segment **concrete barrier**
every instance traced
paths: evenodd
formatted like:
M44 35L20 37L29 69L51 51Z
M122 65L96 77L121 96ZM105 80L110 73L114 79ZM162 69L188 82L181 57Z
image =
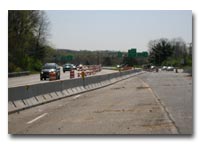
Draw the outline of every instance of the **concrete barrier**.
M38 84L21 86L17 87L8 88L8 112L10 113L35 106L53 101L77 94L82 93L89 90L93 90L99 88L115 83L121 80L126 79L132 76L141 71L142 70L130 70L117 73L87 77L86 77L84 81L80 78L70 79L68 80L54 81L46 83L42 83Z
M25 71L21 72L18 72L8 73L8 77L16 77L28 75L30 74L30 71Z

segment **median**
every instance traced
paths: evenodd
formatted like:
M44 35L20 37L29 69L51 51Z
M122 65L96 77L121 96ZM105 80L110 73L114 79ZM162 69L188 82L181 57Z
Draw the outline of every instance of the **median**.
M79 78L57 81L52 81L47 83L43 83L30 85L21 86L8 88L8 114L12 113L36 106L47 103L57 100L72 96L89 91L104 87L115 83L125 79L129 78L138 74L141 73L141 69L136 69L134 70L129 70L121 72L103 75L87 77L84 78L86 79Z

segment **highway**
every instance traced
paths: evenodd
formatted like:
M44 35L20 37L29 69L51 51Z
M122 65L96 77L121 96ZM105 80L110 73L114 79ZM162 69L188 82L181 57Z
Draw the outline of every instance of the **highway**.
M40 74L33 74L26 76L22 76L18 77L8 78L8 87L13 87L27 85L35 84L40 83L45 83L49 82L49 80L45 80L41 81L40 78ZM67 70L64 74L61 67L61 75L60 80L63 80L70 79L70 72L68 71ZM102 69L101 71L96 73L95 75L100 75L107 74L117 72L119 71L110 70L106 69ZM77 78L77 73L79 72L75 70L75 78Z
M150 86L154 91L155 95L159 98L162 103L162 104L166 109L175 123L179 131L179 133L184 134L189 134L193 133L193 107L194 107L193 103L193 99L192 84L193 86L192 78L189 74L185 73L179 73L160 71L162 72L156 73L147 73L144 75L139 76L142 80L150 85Z
M193 134L193 108L192 85L192 78L185 73L163 72L156 73L154 72L147 72L137 76L124 80L112 85L96 90L84 93L42 105L16 113L10 114L8 117L8 132L11 134Z

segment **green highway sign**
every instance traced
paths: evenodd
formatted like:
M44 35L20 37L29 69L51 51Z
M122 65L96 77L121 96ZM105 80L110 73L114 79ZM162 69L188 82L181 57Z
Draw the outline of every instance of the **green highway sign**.
M143 54L140 52L138 52L137 55L138 58L143 57Z
M143 57L148 57L148 52L144 51L143 53L142 51Z
M122 58L122 52L119 51L118 54L118 58Z
M128 57L133 58L135 58L137 56L136 49L137 48L133 48L129 50L128 51Z
M148 57L148 52L138 52L137 55L137 57L141 57L140 58L144 57Z
M61 59L63 61L69 61L73 60L73 56L72 55L68 55L66 56L62 56Z
M136 48L131 48L133 49L129 49L128 52L128 57L131 58L144 58L148 57L148 52L146 51L141 52L137 52Z

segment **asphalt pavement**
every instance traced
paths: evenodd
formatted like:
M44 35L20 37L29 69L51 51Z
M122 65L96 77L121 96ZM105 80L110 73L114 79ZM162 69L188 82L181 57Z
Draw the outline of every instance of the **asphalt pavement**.
M11 134L178 134L179 130L175 124L164 106L155 94L153 89L143 80L143 77L148 77L152 74L146 73L140 75L141 79L137 76L128 79L100 89L88 92L64 99L25 110L18 113L10 114L8 117L8 133Z
M40 78L40 74L30 74L32 75L24 76L16 77L8 78L8 87L12 87L21 86L35 84L42 83L46 83L50 81L48 79L46 80L41 81ZM61 75L60 80L65 80L70 79L70 72L68 71L67 70L64 74L61 68ZM99 75L107 74L117 72L119 71L104 69L100 70L102 71L96 73L95 75ZM75 78L77 78L77 74L78 72L76 69L75 71ZM90 75L93 76L94 76L94 75Z
M180 134L192 134L193 132L193 113L194 109L192 85L193 85L192 78L189 74L185 73L176 73L172 71L159 71L158 73L154 72L148 72L144 74L139 76L144 82L149 84L149 85L152 89L154 93L158 98L161 102L163 106L168 111L169 115L174 122Z

